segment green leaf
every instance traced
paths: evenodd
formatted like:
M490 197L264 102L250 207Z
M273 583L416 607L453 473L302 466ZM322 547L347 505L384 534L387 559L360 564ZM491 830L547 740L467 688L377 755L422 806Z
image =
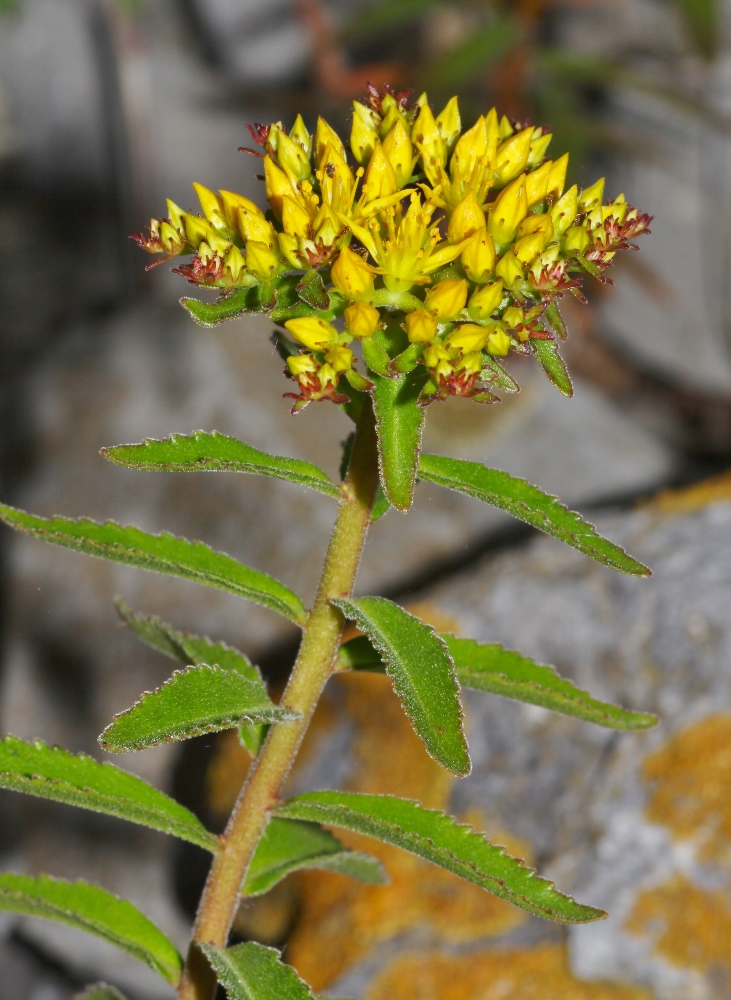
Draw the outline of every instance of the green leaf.
M242 314L260 311L259 287L240 288L212 303L202 301L192 298L181 298L180 303L198 324L205 327L214 327L227 320L232 319Z
M288 722L298 718L297 714L279 708L270 701L259 685L233 671L213 666L202 665L175 672L163 686L152 692L146 692L134 706L115 717L114 722L98 737L102 748L111 752L125 752L138 750L168 742L185 740L202 734L236 727L244 721L251 723Z
M597 561L626 574L638 576L650 576L650 570L627 554L623 549L600 536L592 525L576 513L563 506L558 500L522 479L514 477L503 471L492 469L478 463L432 455L422 455L419 466L419 477L437 484L461 492L499 508L575 548Z
M373 401L378 437L379 463L380 478L384 493L392 506L403 512L408 511L412 503L424 421L424 409L418 405L419 395L428 375L419 370L396 378L385 378L374 375L375 386Z
M317 824L274 817L270 820L258 845L245 879L242 892L246 896L256 896L265 893L290 873L304 869L315 869L332 871L368 884L382 884L389 881L380 862L366 853L348 850L330 833Z
M121 993L114 988L103 983L87 987L82 993L76 994L72 1000L126 1000Z
M101 523L86 519L73 520L62 517L42 518L0 503L0 518L13 528L37 538L94 556L186 579L232 593L262 605L301 625L306 622L307 612L299 598L291 591L269 575L245 566L226 554L215 551L201 542L192 542L167 533L152 535L132 526L123 526L111 521Z
M526 703L539 705L553 711L568 715L609 728L620 730L640 730L650 728L657 724L657 717L651 714L625 710L610 703L599 701L560 676L553 667L537 663L519 653L507 650L498 644L481 644L471 639L460 639L446 633L442 637L454 662L457 679L462 688L472 688ZM343 644L339 649L338 668L342 670L359 670L373 672L385 672L385 664L367 636L358 636Z
M386 378L392 378L393 374L390 369L391 359L386 349L375 336L370 336L362 340L363 359L368 368L371 372Z
M548 379L561 393L569 398L573 396L573 386L566 366L559 352L556 342L551 340L532 340L531 343L537 359Z
M117 598L116 604L118 612L125 622L143 642L179 662L184 666L209 664L236 671L261 687L262 692L266 695L266 688L257 667L252 664L244 654L222 642L216 643L205 637L179 632L157 617L134 614L124 602ZM239 735L244 746L254 758L258 755L268 730L267 725L240 726Z
M191 812L143 780L108 763L101 763L84 754L75 755L59 747L50 747L39 740L30 743L9 735L0 741L0 787L111 815L155 829L198 845L210 851L217 851L217 838L208 832Z
M143 443L124 445L101 449L101 455L120 466L148 471L222 471L259 474L292 481L339 499L341 495L340 490L320 468L306 461L270 455L242 442L218 432L197 431L190 435L175 434L163 440L146 439Z
M499 644L481 644L472 639L462 639L449 635L443 635L444 640L454 661L458 680L461 686L485 691L523 702L533 704L609 728L620 730L641 730L651 728L659 722L655 715L625 710L613 704L599 701L558 674L553 667L541 664L517 652L505 649Z
M489 381L491 388L496 388L504 392L512 393L516 393L520 391L520 387L518 384L500 364L496 359L485 353L482 354L482 374L488 373L485 381Z
M390 503L386 497L382 487L379 483L373 505L371 515L371 523L373 523L381 518L391 507Z
M416 367L423 354L424 348L424 344L412 343L392 360L389 367L392 373L407 373L413 371Z
M122 900L101 888L81 881L71 882L46 876L33 877L3 873L0 877L0 910L54 920L98 936L143 962L174 986L179 981L183 964L182 959L173 945L163 933L131 903Z
M567 339L568 333L563 317L556 302L552 300L546 308L545 317L552 331L563 340Z
M330 302L321 273L315 269L307 271L296 286L299 298L312 308L319 311L325 311L330 307Z
M389 675L406 714L430 755L445 768L461 776L470 774L471 765L463 727L463 718L458 686L453 665L445 644L432 628L394 603L379 597L367 597L356 599L338 599L331 601L367 635L383 657Z
M391 796L331 791L313 791L293 798L277 809L277 815L327 824L360 833L411 852L538 916L565 923L585 922L606 917L604 911L577 903L571 898L559 892L551 882L540 877L521 861L507 854L504 848L492 844L484 836L442 812L426 809L416 802Z
M226 949L203 943L199 945L212 967L220 984L224 987L230 1000L314 1000L313 995L308 987L292 967L281 962L280 952L252 941Z

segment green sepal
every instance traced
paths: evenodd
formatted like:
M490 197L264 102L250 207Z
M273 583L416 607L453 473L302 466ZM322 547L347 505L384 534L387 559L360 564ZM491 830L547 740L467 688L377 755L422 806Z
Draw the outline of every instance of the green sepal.
M580 253L577 252L573 254L573 258L580 267L588 274L596 279L601 280L603 276L602 270L593 262L588 260Z
M573 386L566 366L559 352L556 342L552 340L534 340L530 343L540 365L550 382L565 396L569 398L573 396Z
M365 633L382 656L396 692L407 716L430 756L442 766L461 777L470 774L471 766L464 730L459 690L452 661L445 644L431 627L392 602L380 597L366 597L355 599L337 599L330 602L336 606Z
M261 687L262 692L266 695L266 688L258 668L240 651L222 642L215 643L206 637L180 632L156 616L136 614L118 597L115 602L120 617L144 643L161 652L185 666L209 664L236 671ZM253 757L257 756L268 731L268 725L241 726L239 732L242 744Z
M225 989L229 1000L314 1000L311 990L291 966L284 964L278 951L254 942L248 942L226 949L204 943L198 944L215 973L218 981Z
M544 532L555 537L601 563L626 574L637 576L651 576L648 568L630 556L619 546L602 537L590 523L564 506L555 498L522 479L477 463L433 455L422 455L419 464L420 478L463 493L503 510Z
M258 286L240 288L227 295L221 297L214 303L205 302L194 298L181 298L180 303L183 307L198 324L205 327L214 327L224 322L243 314L259 312L261 307Z
M311 269L304 274L296 287L300 299L313 309L320 312L328 311L330 304L330 300L321 273L315 269Z
M391 359L385 348L375 336L363 338L362 343L363 358L367 366L370 371L385 378L394 378L394 373L390 370Z
M259 685L233 671L214 666L202 665L174 672L171 678L157 690L144 693L135 705L114 717L114 722L98 737L102 748L111 752L130 752L169 742L185 740L205 733L238 727L243 724L291 722L299 718L298 714L280 708L272 703Z
M126 772L109 763L101 763L82 753L73 754L60 747L50 747L39 740L29 743L9 735L0 741L0 787L102 813L152 828L187 841L213 852L217 850L218 838L206 830L194 814L171 798L135 775Z
M299 625L307 621L307 612L299 598L281 583L265 573L245 566L226 554L215 551L202 542L191 542L168 533L153 535L131 526L123 526L111 521L101 523L85 518L74 520L62 517L42 518L0 503L0 518L11 527L42 540L94 556L185 579L232 593L275 611Z
M163 978L173 985L178 984L183 966L183 961L176 948L158 928L132 904L113 895L100 887L80 881L71 882L46 876L33 877L3 873L0 877L0 910L48 919L66 924L101 938L146 964Z
M414 370L422 356L425 345L418 343L412 343L391 361L389 367L391 373L405 374Z
M482 371L483 381L489 382L491 388L496 388L504 392L511 393L516 393L520 391L520 386L495 358L483 352L482 357Z
M429 376L425 371L419 370L395 378L373 377L376 384L372 397L378 438L379 470L381 484L385 495L392 506L403 512L408 511L412 503L425 416L423 407L419 405L420 393Z
M365 853L346 849L340 841L318 824L273 817L269 822L258 844L243 885L242 894L248 897L264 894L289 874L303 869L315 869L335 872L367 884L383 884L389 881L380 861Z
M333 497L340 498L340 490L329 478L325 472L312 463L298 459L270 455L232 437L216 432L197 431L189 435L175 434L162 440L148 439L139 444L127 444L101 449L102 456L114 463L129 468L147 471L218 471L259 474L283 479L303 485Z
M567 339L568 333L565 322L556 301L551 301L546 309L545 318L553 332L562 340Z
M462 687L477 689L526 703L532 704L608 728L625 731L650 729L658 723L658 717L652 714L626 710L616 705L598 700L558 674L553 667L539 663L515 651L507 650L500 644L482 644L472 639L459 638L444 634L443 638L455 663L458 681Z
M278 816L313 821L357 832L411 852L540 917L564 923L582 923L606 917L605 911L580 904L557 890L553 883L539 876L523 862L507 853L504 848L494 845L483 835L442 812L426 809L416 802L391 796L332 791L313 791L293 798L275 810Z

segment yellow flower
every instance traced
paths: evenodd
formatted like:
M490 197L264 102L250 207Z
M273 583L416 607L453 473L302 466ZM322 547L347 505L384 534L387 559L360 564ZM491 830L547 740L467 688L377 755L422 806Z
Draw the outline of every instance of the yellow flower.
M447 377L453 370L450 362L449 353L443 345L439 344L434 344L427 347L424 351L424 362L428 368L434 370L437 376L442 377Z
M277 156L280 164L291 174L299 180L303 180L311 175L311 167L309 155L300 144L281 131L277 148Z
M553 165L551 161L547 161L543 165L527 174L526 179L526 195L529 209L536 204L547 197L549 180Z
M576 217L578 210L578 189L575 184L558 200L551 210L550 213L556 235L563 235L568 228L572 226Z
M253 213L246 206L242 205L238 207L238 227L244 240L254 240L269 245L273 245L277 235L271 223L263 217L262 213Z
M380 315L377 309L368 303L360 301L349 306L344 310L344 315L347 331L355 337L362 339L373 335L380 322Z
M280 219L282 215L282 200L285 195L296 198L298 193L296 183L278 166L274 162L271 156L267 155L264 159L264 171L266 195L274 213Z
M516 281L521 280L524 276L524 272L522 264L511 250L508 250L499 262L496 268L496 275L503 280L507 288L511 289Z
M441 322L449 321L457 317L465 307L468 293L468 285L466 279L445 279L432 287L426 295L425 308L434 313Z
M329 323L317 317L301 317L286 321L284 325L297 341L310 350L324 350L336 344L340 336L337 330Z
M397 188L402 188L412 175L415 158L413 154L413 145L403 120L399 119L385 138L382 145L383 151L393 169L395 175Z
M239 223L239 210L243 208L251 215L257 215L263 219L264 214L254 202L242 195L225 190L220 190L220 195L224 214L231 228L238 227Z
M380 221L372 219L366 228L355 223L344 216L340 216L341 220L366 247L377 265L379 273L383 274L385 286L392 291L405 291L415 284L429 284L429 275L458 257L465 244L461 242L456 244L441 242L438 227L431 226L431 219L436 207L432 204L422 205L417 193L411 193L408 210L404 213L394 207L389 207L380 213Z
M320 167L328 146L332 145L344 161L346 157L346 152L342 141L335 131L322 117L319 117L317 123L314 148L315 148L315 161L318 168Z
M546 241L543 233L539 231L525 236L518 240L513 249L515 256L524 264L530 264L544 250Z
M436 123L438 130L444 141L446 147L447 153L451 153L461 133L461 119L458 104L458 100L455 95L448 102L442 110L437 116Z
M439 163L435 168L424 162L425 171L434 191L430 196L438 206L448 210L456 207L469 190L473 190L479 203L484 204L493 179L493 170L499 137L496 112L494 108L486 118L480 117L472 128L465 132L456 143L449 166L449 175Z
M568 152L552 164L547 186L547 195L556 197L560 197L564 190L569 158Z
M461 261L469 278L478 283L485 282L494 271L496 258L495 245L492 237L484 225L469 241L465 246L461 255Z
M568 229L565 235L564 248L566 252L577 251L582 254L591 241L590 233L582 226L575 226Z
M304 374L317 372L318 367L317 363L311 355L299 355L297 356L291 356L287 358L287 364L292 375L298 377Z
M424 308L412 311L405 316L405 325L408 338L411 343L429 343L433 340L437 333L437 321L435 316Z
M307 238L310 232L311 218L310 214L305 210L299 202L295 201L292 197L285 195L282 199L282 225L286 234L303 238Z
M520 224L519 233L521 237L540 232L544 237L544 246L550 241L553 235L553 223L549 212L542 214L530 215Z
M453 242L458 242L473 235L486 226L486 217L476 198L475 192L471 188L454 210L448 223L448 237Z
M514 238L521 223L528 214L528 208L526 192L526 178L523 174L506 187L498 196L490 210L488 218L488 229L496 244L503 245L510 243Z
M511 337L501 328L496 326L490 334L488 338L487 347L487 353L493 356L507 356L511 345Z
M355 253L346 247L343 247L331 270L332 281L338 291L345 297L351 300L357 300L372 294L374 287L374 271L363 259L359 254Z
M353 116L351 129L350 144L351 150L358 163L363 164L369 161L379 139L379 135L373 112L359 101L353 101Z
M483 320L488 319L499 306L503 297L503 281L499 281L486 285L482 288L475 291L470 299L468 306L468 312L471 317L476 320Z
M367 201L374 201L391 195L398 191L400 187L397 181L395 171L384 150L383 145L379 142L375 147L366 171L363 187L363 193Z
M352 367L353 351L344 346L339 345L335 345L327 351L325 356L326 362L331 365L334 371L338 373L346 371Z
M293 141L297 142L309 157L312 151L312 138L306 127L302 116L298 114L290 133L290 137Z
M429 104L425 102L422 106L412 128L411 138L421 157L427 176L436 176L436 172L447 164L447 149L445 140L436 122Z
M479 374L483 366L483 360L481 352L475 352L473 353L465 354L459 361L456 366L457 370L471 375L475 375Z
M493 179L493 184L502 187L522 173L528 162L533 134L533 127L525 129L509 138L498 147L496 155Z
M246 265L248 271L264 281L270 279L280 263L278 256L269 245L258 241L249 240L246 245Z
M469 354L480 351L485 347L490 333L489 329L473 324L464 324L449 334L446 339L446 346L451 349L458 350L464 354Z
M504 323L509 327L515 328L524 322L524 311L515 305L505 310L502 318Z
M578 203L578 207L581 212L589 212L597 208L602 206L602 202L605 183L605 179L601 178L588 188L582 191Z

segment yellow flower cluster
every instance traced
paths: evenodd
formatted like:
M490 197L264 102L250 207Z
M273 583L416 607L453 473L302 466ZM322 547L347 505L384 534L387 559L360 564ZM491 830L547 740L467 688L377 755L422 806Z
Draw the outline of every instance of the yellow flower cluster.
M148 235L134 237L146 249L169 258L192 253L191 262L176 269L194 284L228 293L238 288L260 289L261 311L270 311L283 284L299 273L301 289L314 275L326 299L309 308L306 294L292 318L280 321L302 350L288 358L288 373L299 385L295 410L313 399L346 400L336 389L342 376L359 392L373 384L353 369L352 341L378 340L389 364L376 367L374 351L363 348L367 365L377 376L394 377L424 365L423 402L453 394L488 402L495 398L488 390L502 371L494 359L510 352L530 353L532 344L564 334L555 301L568 291L582 298L578 283L585 272L601 279L614 254L647 229L650 220L619 198L605 205L603 179L581 191L574 185L565 191L568 157L546 158L552 135L545 129L513 122L491 110L464 132L456 97L435 116L424 93L410 108L404 95L371 89L365 102L354 102L349 153L340 137L321 117L312 136L299 115L288 133L281 123L250 130L260 145L268 208L266 214L247 197L194 184L203 214L186 212L168 200L168 219L152 220Z

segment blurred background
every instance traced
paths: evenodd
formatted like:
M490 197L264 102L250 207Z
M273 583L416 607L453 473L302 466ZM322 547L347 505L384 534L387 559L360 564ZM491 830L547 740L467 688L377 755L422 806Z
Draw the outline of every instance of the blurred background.
M264 200L255 161L236 151L249 140L244 124L323 115L348 132L351 102L369 81L428 91L435 106L457 92L466 123L490 108L552 127L554 154L570 150L572 181L607 175L607 189L656 216L652 235L615 267L617 286L592 289L588 307L565 301L576 397L566 401L533 369L520 370L522 393L486 410L455 399L429 410L426 448L502 467L560 495L655 569L651 582L620 578L472 501L421 483L410 518L391 512L373 528L359 589L403 600L441 628L505 643L556 667L597 695L661 714L661 725L648 735L619 735L475 693L466 705L474 774L459 784L433 766L405 723L383 678L340 678L329 689L290 787L344 787L412 796L465 817L587 902L610 909L610 920L584 929L550 926L396 851L377 848L393 879L387 890L355 886L332 874L297 875L238 913L235 936L279 945L320 995L370 1000L721 1000L731 997L731 396L731 2L713 0L0 0L0 499L42 514L89 515L200 538L312 595L335 510L285 483L225 475L153 476L112 467L97 454L101 446L201 428L233 434L262 449L312 459L335 476L348 419L330 406L313 406L293 420L266 319L246 318L211 331L196 327L176 303L187 287L163 266L151 272L127 236L164 211L164 196L192 209L192 180ZM297 637L271 614L219 594L53 549L0 532L0 729L99 755L95 738L112 716L170 675L170 664L138 645L116 618L114 594L183 628L237 644L261 665L275 690L287 677ZM0 792L1 869L89 878L135 901L182 946L208 864L201 852L115 821ZM136 963L64 928L0 914L0 1000L68 1000L86 983L105 977L133 1000L163 1000L172 994ZM224 733L123 758L121 764L158 783L219 829L249 764L237 741Z

